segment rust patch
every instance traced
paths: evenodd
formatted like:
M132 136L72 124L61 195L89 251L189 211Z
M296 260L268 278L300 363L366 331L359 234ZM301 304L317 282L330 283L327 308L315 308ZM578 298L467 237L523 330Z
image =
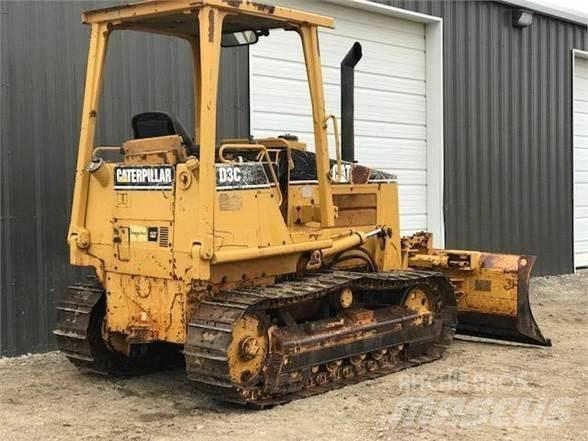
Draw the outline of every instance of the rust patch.
M247 5L256 9L261 12L264 12L270 14L274 14L275 10L275 6L273 5L266 4L253 1L247 1ZM243 3L243 0L224 0L222 1L231 7L236 8L240 8Z
M484 253L483 258L483 268L501 269L506 272L518 272L519 260L519 256L514 255L496 254Z
M215 27L214 10L211 9L209 12L209 23L208 38L209 42L213 42L214 39Z
M368 183L369 177L371 173L371 169L367 167L355 164L351 167L351 182L354 184L364 184Z
M274 14L275 10L275 6L261 3L254 2L250 2L251 5L260 11L265 12L270 14Z
M230 6L235 8L239 8L241 6L242 2L242 0L224 0L224 2L228 4Z
M491 292L492 290L492 285L491 280L476 279L475 282L475 290L478 291L487 292Z

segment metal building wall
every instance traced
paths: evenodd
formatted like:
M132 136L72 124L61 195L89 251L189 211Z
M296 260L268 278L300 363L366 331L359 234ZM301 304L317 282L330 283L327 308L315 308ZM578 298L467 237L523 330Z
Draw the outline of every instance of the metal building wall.
M445 205L446 245L450 247L537 255L535 275L573 273L572 155L571 52L573 48L586 49L587 27L543 15L535 14L531 27L519 29L512 26L512 7L498 2L478 1L437 1L379 0L382 3L444 18L445 180Z
M0 354L7 355L48 350L55 346L50 332L55 318L54 305L60 294L72 280L82 276L68 265L68 251L65 240L71 202L89 31L79 20L82 10L127 2L79 1L0 1L0 67L1 71L0 140ZM108 54L109 68L104 81L105 97L99 111L98 142L115 145L130 137L130 121L133 114L147 110L167 110L178 116L189 129L192 125L191 59L187 44L164 37L152 37L144 34L114 33ZM223 137L248 136L248 50L231 49L224 52L219 114L221 118L219 130Z

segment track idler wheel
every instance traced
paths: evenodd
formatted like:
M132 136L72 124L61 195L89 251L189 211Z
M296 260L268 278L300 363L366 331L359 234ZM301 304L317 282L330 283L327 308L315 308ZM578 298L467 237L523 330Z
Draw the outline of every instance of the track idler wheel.
M436 311L431 290L427 285L420 285L408 289L403 296L401 301L401 305L418 313L419 317L416 321L416 325L429 324Z
M245 315L234 324L233 329L232 341L228 348L228 356L229 374L232 381L243 386L248 386L257 381L260 377L268 355L269 347L269 342L266 325L262 319L255 315Z

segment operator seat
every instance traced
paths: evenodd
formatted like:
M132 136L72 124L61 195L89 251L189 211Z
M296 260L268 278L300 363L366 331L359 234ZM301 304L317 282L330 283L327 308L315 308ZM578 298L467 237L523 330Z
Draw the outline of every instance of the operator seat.
M132 119L132 126L134 139L141 139L159 137L164 136L177 135L181 137L188 156L192 155L199 156L199 146L195 145L191 137L186 129L180 121L170 114L165 112L146 112L135 115Z

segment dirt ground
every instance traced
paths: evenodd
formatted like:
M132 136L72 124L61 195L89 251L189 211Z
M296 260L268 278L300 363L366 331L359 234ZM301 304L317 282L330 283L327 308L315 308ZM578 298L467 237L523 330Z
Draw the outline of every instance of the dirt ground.
M226 439L249 440L449 440L588 440L588 271L577 275L534 279L532 283L532 302L535 315L545 335L553 339L553 348L538 348L457 340L443 360L400 373L264 411L254 411L217 403L193 390L181 370L124 380L81 374L59 353L0 360L0 440L213 440Z

